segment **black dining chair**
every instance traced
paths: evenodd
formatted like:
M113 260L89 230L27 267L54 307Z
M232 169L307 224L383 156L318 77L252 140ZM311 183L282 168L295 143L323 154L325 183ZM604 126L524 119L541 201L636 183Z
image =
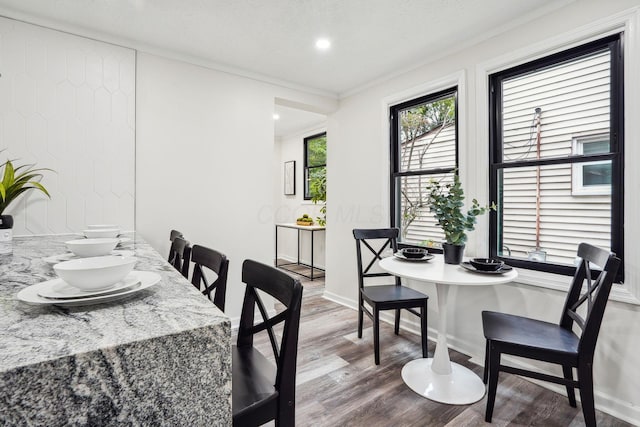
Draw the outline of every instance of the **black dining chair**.
M188 278L191 253L191 247L189 242L183 238L175 236L169 251L168 262L186 278Z
M171 230L170 233L170 242L173 242L176 237L184 238L183 233L177 230Z
M388 228L384 229L353 229L353 235L356 240L358 280L359 285L358 322L358 338L362 338L363 320L363 314L367 314L373 323L374 353L375 364L380 365L379 334L379 312L385 310L395 310L394 334L399 335L400 315L402 308L420 318L423 357L428 357L427 342L427 310L428 296L418 291L401 285L400 278L385 272L374 272L378 260L382 259L382 253L389 248L395 253L397 249L397 238L400 231L396 228ZM386 276L394 277L394 283L385 285L365 285L366 279L376 278ZM368 251L362 250L363 245Z
M577 252L580 262L567 295L559 324L551 323L520 316L483 310L482 317L486 346L484 376L484 382L488 384L488 393L485 420L491 422L498 382L499 372L506 372L566 386L570 406L576 407L575 388L579 388L585 424L589 426L596 426L593 389L593 360L595 348L604 312L612 285L621 261L613 253L586 243L580 243ZM533 371L501 365L501 354L510 355L562 365L563 377L554 376ZM573 379L573 368L576 368L577 380ZM574 324L580 332L574 334ZM601 269L593 268L594 264Z
M302 296L303 288L300 281L273 267L250 260L245 260L242 267L242 281L247 284L239 324L237 343L232 349L232 414L234 426L258 426L275 419L275 426L290 427L295 426L295 391L298 336ZM275 365L254 347L254 334L266 330L274 355ZM272 317L268 317L267 311L257 291L265 292L283 305L284 309ZM278 345L274 327L282 322L281 339ZM256 305L263 319L262 323L254 324Z
M215 250L199 245L194 245L191 250L191 260L194 264L191 282L194 286L210 299L220 310L224 311L225 307L226 286L229 261L225 255ZM206 270L216 274L216 279L212 282L207 281Z

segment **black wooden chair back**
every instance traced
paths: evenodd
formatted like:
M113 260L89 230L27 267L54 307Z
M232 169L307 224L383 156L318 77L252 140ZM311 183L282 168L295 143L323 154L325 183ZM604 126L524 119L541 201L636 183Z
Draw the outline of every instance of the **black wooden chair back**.
M580 243L577 252L580 262L577 268L567 295L559 324L550 323L515 315L486 311L482 312L484 333L487 341L484 376L484 381L489 384L485 421L491 422L498 381L498 373L502 371L564 385L566 389L570 405L576 408L575 387L580 390L584 419L587 426L596 426L593 389L593 358L601 324L612 286L621 261L613 253L586 243ZM501 353L562 365L563 377L559 377L525 369L500 364ZM577 380L573 379L573 368L577 369Z
M229 261L225 255L215 250L199 245L194 245L191 251L191 260L193 263L192 284L212 301L220 310L224 311L225 307L226 286ZM216 278L213 282L209 282L206 271L207 269L216 274Z
M191 253L191 247L189 242L183 238L175 236L169 251L168 262L186 278L188 278Z
M356 241L358 277L360 290L364 287L367 278L391 276L391 274L384 272L370 272L373 268L382 257L383 253L389 248L395 253L397 250L397 240L399 233L399 229L395 228L387 228L385 229L354 229L353 234ZM395 284L399 287L401 283L398 277L395 276ZM378 245L373 244L373 241L378 241Z
M560 322L560 326L568 330L572 330L575 323L581 331L578 351L581 358L592 361L605 309L614 280L621 261L614 254L586 243L579 243L577 254L580 259L580 263L575 273L571 287L568 293ZM584 316L579 313L581 309L586 312Z
M184 238L183 233L177 230L171 230L170 233L170 241L173 242L176 237Z
M233 354L233 423L237 426L261 425L275 418L277 426L295 426L295 386L297 351L300 315L303 289L300 281L273 267L250 260L245 260L242 269L242 281L247 285L240 320L237 341ZM263 331L267 332L276 364L275 369L275 377L269 376L268 359L253 347L254 335ZM259 291L271 296L284 306L284 310L270 318L258 292ZM283 322L279 343L273 327ZM256 324L254 317L256 306L263 321Z

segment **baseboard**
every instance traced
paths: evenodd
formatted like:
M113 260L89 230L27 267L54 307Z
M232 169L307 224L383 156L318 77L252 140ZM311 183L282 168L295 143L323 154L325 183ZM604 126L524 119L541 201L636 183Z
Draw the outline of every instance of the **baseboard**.
M354 310L357 310L357 302L328 291L327 292L326 287L323 294L323 298L336 303L347 307Z
M620 400L611 395L594 390L596 409L636 426L640 426L640 408L629 403ZM484 347L477 353L469 343L448 335L447 337L449 348L464 354L471 356L470 361L480 366L484 366ZM329 300L357 311L357 302L325 290L323 297ZM529 381L560 394L566 397L566 389L562 386L529 378L521 377ZM505 360L511 365L525 369L535 369L548 374L555 374L552 372L545 372L538 367L528 364L520 359L505 356ZM420 327L418 321L403 319L400 326L403 330L420 336ZM389 313L381 313L380 320L392 325L394 324L394 316ZM437 337L437 330L428 327L428 338L435 341ZM580 393L575 393L578 401Z

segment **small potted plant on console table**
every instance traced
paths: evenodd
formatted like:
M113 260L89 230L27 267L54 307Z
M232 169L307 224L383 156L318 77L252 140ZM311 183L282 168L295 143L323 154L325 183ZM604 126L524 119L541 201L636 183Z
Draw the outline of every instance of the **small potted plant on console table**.
M465 215L462 211L464 204L464 192L457 171L454 171L454 178L453 183L442 184L438 181L432 179L427 186L429 206L445 235L445 242L443 242L444 259L446 264L461 264L467 238L466 231L473 231L476 221L476 217L483 214L489 210L495 210L497 206L493 202L488 206L480 206L477 200L473 198L471 207Z

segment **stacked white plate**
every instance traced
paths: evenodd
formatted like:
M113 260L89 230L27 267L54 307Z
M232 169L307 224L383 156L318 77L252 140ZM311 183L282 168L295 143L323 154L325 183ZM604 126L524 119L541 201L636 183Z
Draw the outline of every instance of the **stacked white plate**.
M60 277L25 288L16 295L18 299L27 303L43 305L51 304L62 305L83 305L100 303L115 300L155 285L160 279L160 274L153 272L132 271L137 260L132 257L128 257L108 255L104 256L74 259L55 264L53 268Z

